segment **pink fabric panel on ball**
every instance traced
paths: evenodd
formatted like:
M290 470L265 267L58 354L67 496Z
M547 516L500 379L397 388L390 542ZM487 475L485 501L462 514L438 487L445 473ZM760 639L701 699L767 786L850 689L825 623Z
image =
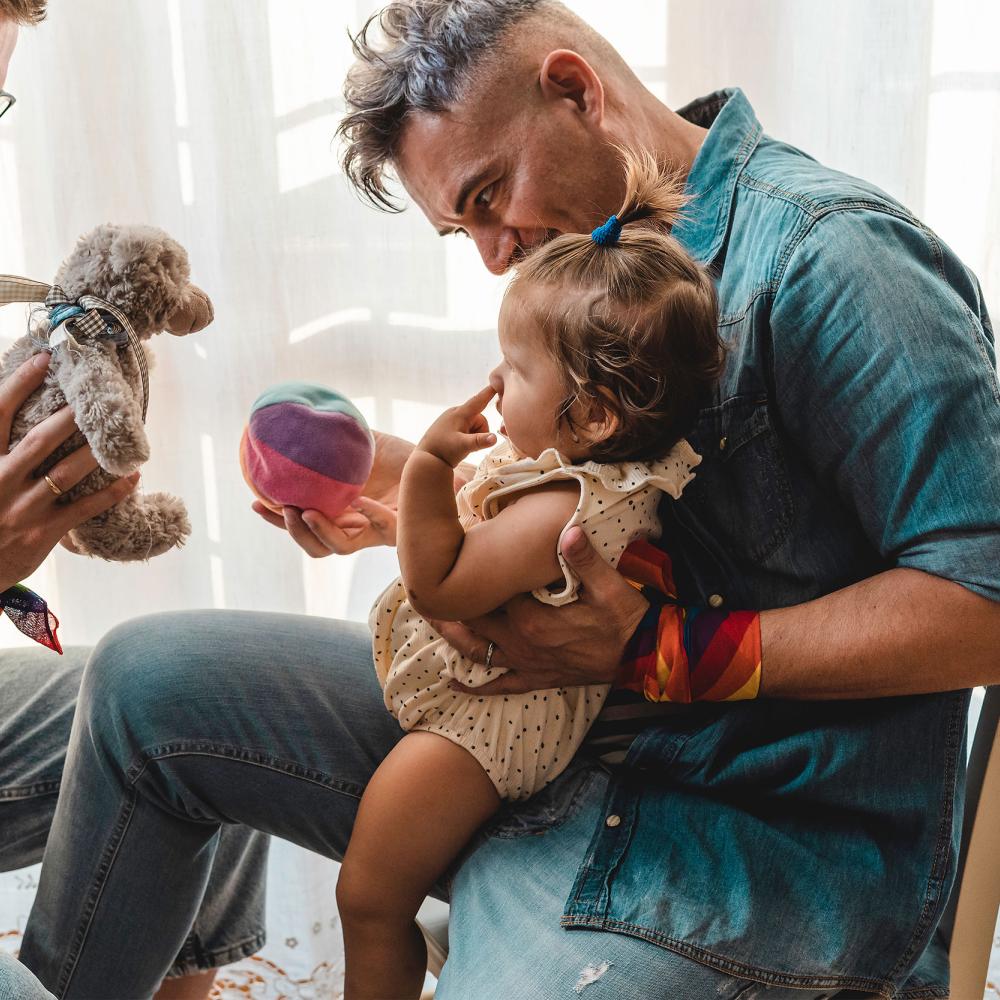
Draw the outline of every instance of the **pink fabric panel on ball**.
M296 463L262 442L253 440L248 436L245 440L244 458L247 472L258 490L278 505L317 510L331 518L336 517L361 493L362 485L343 483Z

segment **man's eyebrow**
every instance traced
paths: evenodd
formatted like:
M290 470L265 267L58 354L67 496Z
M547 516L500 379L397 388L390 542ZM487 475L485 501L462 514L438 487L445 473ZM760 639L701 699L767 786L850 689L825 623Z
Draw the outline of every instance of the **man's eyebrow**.
M495 169L492 163L481 168L464 182L456 198L453 208L453 214L459 219L465 214L468 198L477 188L485 182ZM455 227L441 227L437 229L438 235L444 237L452 234L457 231Z
M453 210L455 217L460 218L465 214L467 201L472 192L482 184L493 171L494 167L490 164L478 170L476 174L466 180L463 184L457 196Z

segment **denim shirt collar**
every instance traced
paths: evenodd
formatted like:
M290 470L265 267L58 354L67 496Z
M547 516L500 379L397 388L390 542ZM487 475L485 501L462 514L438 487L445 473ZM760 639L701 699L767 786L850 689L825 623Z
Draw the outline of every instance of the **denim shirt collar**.
M692 123L709 129L688 176L685 191L692 198L685 211L684 216L672 230L674 236L683 243L691 254L702 263L709 264L718 253L725 239L737 182L744 167L760 140L762 129L747 98L738 87L718 91L685 105L677 113Z

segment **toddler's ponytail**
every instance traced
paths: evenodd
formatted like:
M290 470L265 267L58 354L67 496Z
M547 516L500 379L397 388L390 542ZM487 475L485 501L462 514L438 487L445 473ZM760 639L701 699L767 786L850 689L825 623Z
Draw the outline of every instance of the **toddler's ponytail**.
M549 289L555 294L529 297L539 326L548 333L550 347L566 374L567 394L561 416L572 425L572 412L579 401L602 408L615 419L617 431L592 450L594 460L616 461L660 457L687 432L722 368L724 349L717 330L717 299L710 275L669 232L681 215L687 200L679 175L661 167L651 153L622 150L626 188L621 208L591 234L565 234L532 252L518 266L511 292L528 284Z
M622 155L625 167L625 192L623 204L614 215L621 227L644 220L649 220L649 224L664 231L668 231L676 221L687 200L683 192L683 183L675 174L662 170L654 156L647 151L633 153L623 148Z

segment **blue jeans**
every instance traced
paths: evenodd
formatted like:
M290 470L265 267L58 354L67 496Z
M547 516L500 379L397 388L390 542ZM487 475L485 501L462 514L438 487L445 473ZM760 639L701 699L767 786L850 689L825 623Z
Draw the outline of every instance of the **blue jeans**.
M39 892L27 929L21 958L59 997L149 997L188 934L209 879L220 828L247 825L336 858L343 856L364 785L402 732L385 708L372 664L369 632L359 625L298 616L209 611L145 617L116 628L97 648L84 677L63 788L46 852ZM825 994L764 988L723 974L638 939L603 932L561 929L559 915L590 838L607 775L581 758L558 781L529 802L506 807L468 850L451 883L452 951L440 989L439 999L573 996L573 988L589 975L587 998L813 997Z
M41 861L56 808L76 704L89 649L68 647L63 658L39 647L0 650L0 871L16 870ZM229 826L222 830L208 882L190 932L179 941L162 972L175 976L219 966L256 952L264 941L264 896L267 838L245 827ZM0 1000L30 998L27 969L0 955ZM36 995L44 996L40 986L35 984Z
M12 956L3 951L0 955L0 1000L53 1000L53 994L46 990L32 973Z

